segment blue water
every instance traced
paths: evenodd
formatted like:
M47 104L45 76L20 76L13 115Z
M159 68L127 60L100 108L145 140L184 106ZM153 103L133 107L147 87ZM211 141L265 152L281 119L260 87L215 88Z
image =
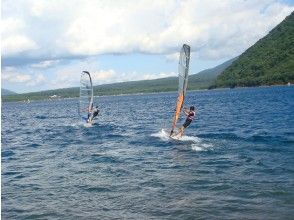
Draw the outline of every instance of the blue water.
M294 219L294 87L269 87L259 88L188 92L185 105L195 104L198 109L197 118L186 131L182 140L177 141L168 139L160 129L171 127L171 119L175 103L176 93L150 94L142 95L95 97L101 108L101 115L92 127L86 127L79 121L77 111L77 99L32 102L28 104L22 103L2 103L2 219L9 219Z

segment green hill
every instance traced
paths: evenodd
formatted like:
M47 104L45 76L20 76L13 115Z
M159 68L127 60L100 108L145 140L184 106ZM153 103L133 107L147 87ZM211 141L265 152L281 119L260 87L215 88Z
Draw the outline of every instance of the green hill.
M196 74L191 75L189 78L188 89L206 89L211 87L214 86L214 83L218 75L219 75L236 60L237 60L238 56L234 58L229 60L215 67L210 69L204 70Z
M6 89L1 88L1 96L13 95L18 94L14 92Z
M251 47L244 52L240 57L220 75L218 77L216 83L216 87L255 86L264 85L285 84L288 82L294 83L294 14L293 12L272 30L265 37L261 39Z
M94 96L105 95L131 94L138 93L146 93L159 92L176 91L178 86L178 77L169 77L165 78L150 80L133 81L108 84L94 86ZM213 85L215 81L218 74L219 74L233 62L237 58L235 58L213 68L202 71L197 74L192 74L189 78L188 89L204 89L208 88ZM79 93L79 87L75 87L73 88L67 88L54 90L50 90L30 93L15 95L6 97L2 97L2 101L18 101L30 99L31 100L47 99L51 96L56 95L62 98L78 97Z

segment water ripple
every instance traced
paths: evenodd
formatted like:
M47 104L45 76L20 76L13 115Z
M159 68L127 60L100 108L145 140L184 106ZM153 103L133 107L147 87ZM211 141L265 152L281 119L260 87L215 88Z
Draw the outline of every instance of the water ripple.
M76 108L78 100L72 99L49 101L36 101L29 104L19 103L2 103L2 219L9 219L239 219L289 219L293 215L294 144L294 87L269 87L240 89L187 92L186 105L196 105L198 109L197 119L190 126L181 140L172 140L161 131L170 128L176 96L176 93L95 97L95 101L103 106L100 118L90 127L86 127L79 121ZM22 111L16 114L21 105Z

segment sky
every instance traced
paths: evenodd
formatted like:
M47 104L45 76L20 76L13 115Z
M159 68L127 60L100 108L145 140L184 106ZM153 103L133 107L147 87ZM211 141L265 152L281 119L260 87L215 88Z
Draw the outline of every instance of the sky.
M134 80L153 79L177 75L179 51L184 43L191 45L190 74L195 74L202 70L213 67L239 55L265 35L294 10L294 0L164 0L120 0L114 1L99 0L1 0L1 87L20 93L44 90L79 86L80 74L83 70L90 71L94 85Z

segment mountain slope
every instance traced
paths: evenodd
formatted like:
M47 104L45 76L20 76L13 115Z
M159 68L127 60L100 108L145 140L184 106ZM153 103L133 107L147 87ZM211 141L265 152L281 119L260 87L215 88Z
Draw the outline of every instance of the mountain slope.
M293 12L272 30L265 37L261 39L255 44L244 52L237 60L220 75L218 76L216 84L218 87L253 86L279 84L284 84L288 82L294 82L294 12Z
M189 78L188 89L199 89L197 88L205 89L211 87L214 83L217 77L236 60L239 58L237 57L234 58L229 60L215 67L210 69L204 70L196 74L191 75ZM202 86L200 86L196 87L197 84Z
M14 92L6 89L1 88L1 96L13 95L18 94Z

